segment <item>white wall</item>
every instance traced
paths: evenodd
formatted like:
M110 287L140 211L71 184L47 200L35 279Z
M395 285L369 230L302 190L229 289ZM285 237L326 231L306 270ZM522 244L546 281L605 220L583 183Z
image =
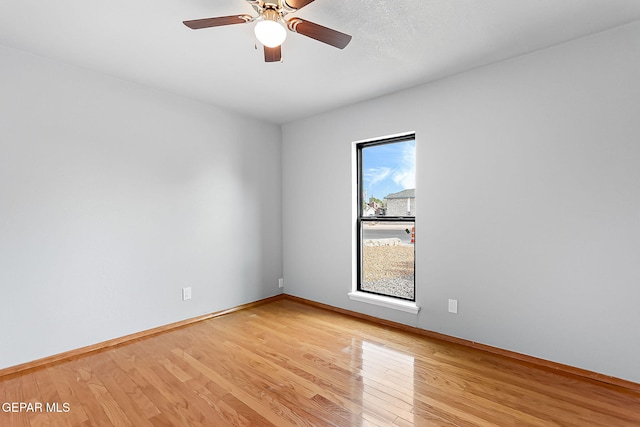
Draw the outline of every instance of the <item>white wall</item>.
M0 326L0 369L98 342L278 294L277 279L282 276L281 205L281 133L279 127L244 118L213 107L6 48L0 47ZM181 287L192 286L193 300L181 302Z
M640 305L640 121L638 115L640 100L640 22L371 101L283 126L283 164L284 272L287 293L328 304L614 376L640 383ZM352 141L416 130L417 172L416 272L417 304L423 308L416 316L348 300L347 293L352 287L353 174ZM459 315L447 313L447 298L459 299ZM322 215L316 215L319 204L324 206Z

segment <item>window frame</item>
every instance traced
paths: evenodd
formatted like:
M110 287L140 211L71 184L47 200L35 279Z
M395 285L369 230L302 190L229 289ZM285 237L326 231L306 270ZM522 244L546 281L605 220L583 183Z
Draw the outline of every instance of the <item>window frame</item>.
M366 294L383 297L405 302L415 303L416 299L415 272L415 242L414 245L414 256L413 269L414 273L413 286L413 299L370 291L362 288L363 266L363 224L367 222L413 222L415 228L416 216L364 216L363 208L366 202L364 199L363 158L363 149L378 146L409 141L416 141L415 132L395 136L360 142L355 144L356 152L357 207L356 212L356 255L357 259L356 286L356 291Z

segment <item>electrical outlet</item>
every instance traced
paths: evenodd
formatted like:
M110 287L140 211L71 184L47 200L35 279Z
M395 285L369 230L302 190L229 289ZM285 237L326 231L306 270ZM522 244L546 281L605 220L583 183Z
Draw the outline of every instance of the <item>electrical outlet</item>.
M278 286L279 288L283 288L284 286L284 279L282 278L280 278L278 282Z
M451 313L457 314L458 312L458 301L454 299L449 299L448 302L448 312Z
M190 300L192 297L192 288L190 287L186 287L182 288L182 297L183 301Z

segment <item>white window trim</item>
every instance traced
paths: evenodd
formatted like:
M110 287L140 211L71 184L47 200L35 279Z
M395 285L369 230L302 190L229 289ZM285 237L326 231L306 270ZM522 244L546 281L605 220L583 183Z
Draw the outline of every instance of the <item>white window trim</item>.
M357 261L357 238L352 238L352 274L353 290L347 294L350 300L383 307L408 313L417 315L421 309L415 302L392 297L357 291ZM354 201L352 205L352 211L353 237L357 232L357 225L358 205L359 197L357 189L357 148L358 144L384 139L413 135L415 136L415 131L406 132L352 142L352 170L356 172L352 176L352 197Z
M356 291L348 292L348 295L351 300L370 304L414 314L418 314L420 307L414 302L386 296Z

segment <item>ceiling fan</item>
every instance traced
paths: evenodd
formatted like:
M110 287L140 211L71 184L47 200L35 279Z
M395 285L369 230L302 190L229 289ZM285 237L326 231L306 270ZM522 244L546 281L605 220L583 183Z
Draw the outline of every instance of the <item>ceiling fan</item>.
M257 38L264 45L264 52L265 62L276 62L282 60L281 45L286 37L285 25L289 30L306 36L335 47L342 49L348 45L353 36L295 17L286 19L287 15L295 12L314 1L315 0L246 0L255 10L259 14L256 17L246 14L182 21L186 26L192 29L198 29L229 25L250 23L256 21L254 30Z

